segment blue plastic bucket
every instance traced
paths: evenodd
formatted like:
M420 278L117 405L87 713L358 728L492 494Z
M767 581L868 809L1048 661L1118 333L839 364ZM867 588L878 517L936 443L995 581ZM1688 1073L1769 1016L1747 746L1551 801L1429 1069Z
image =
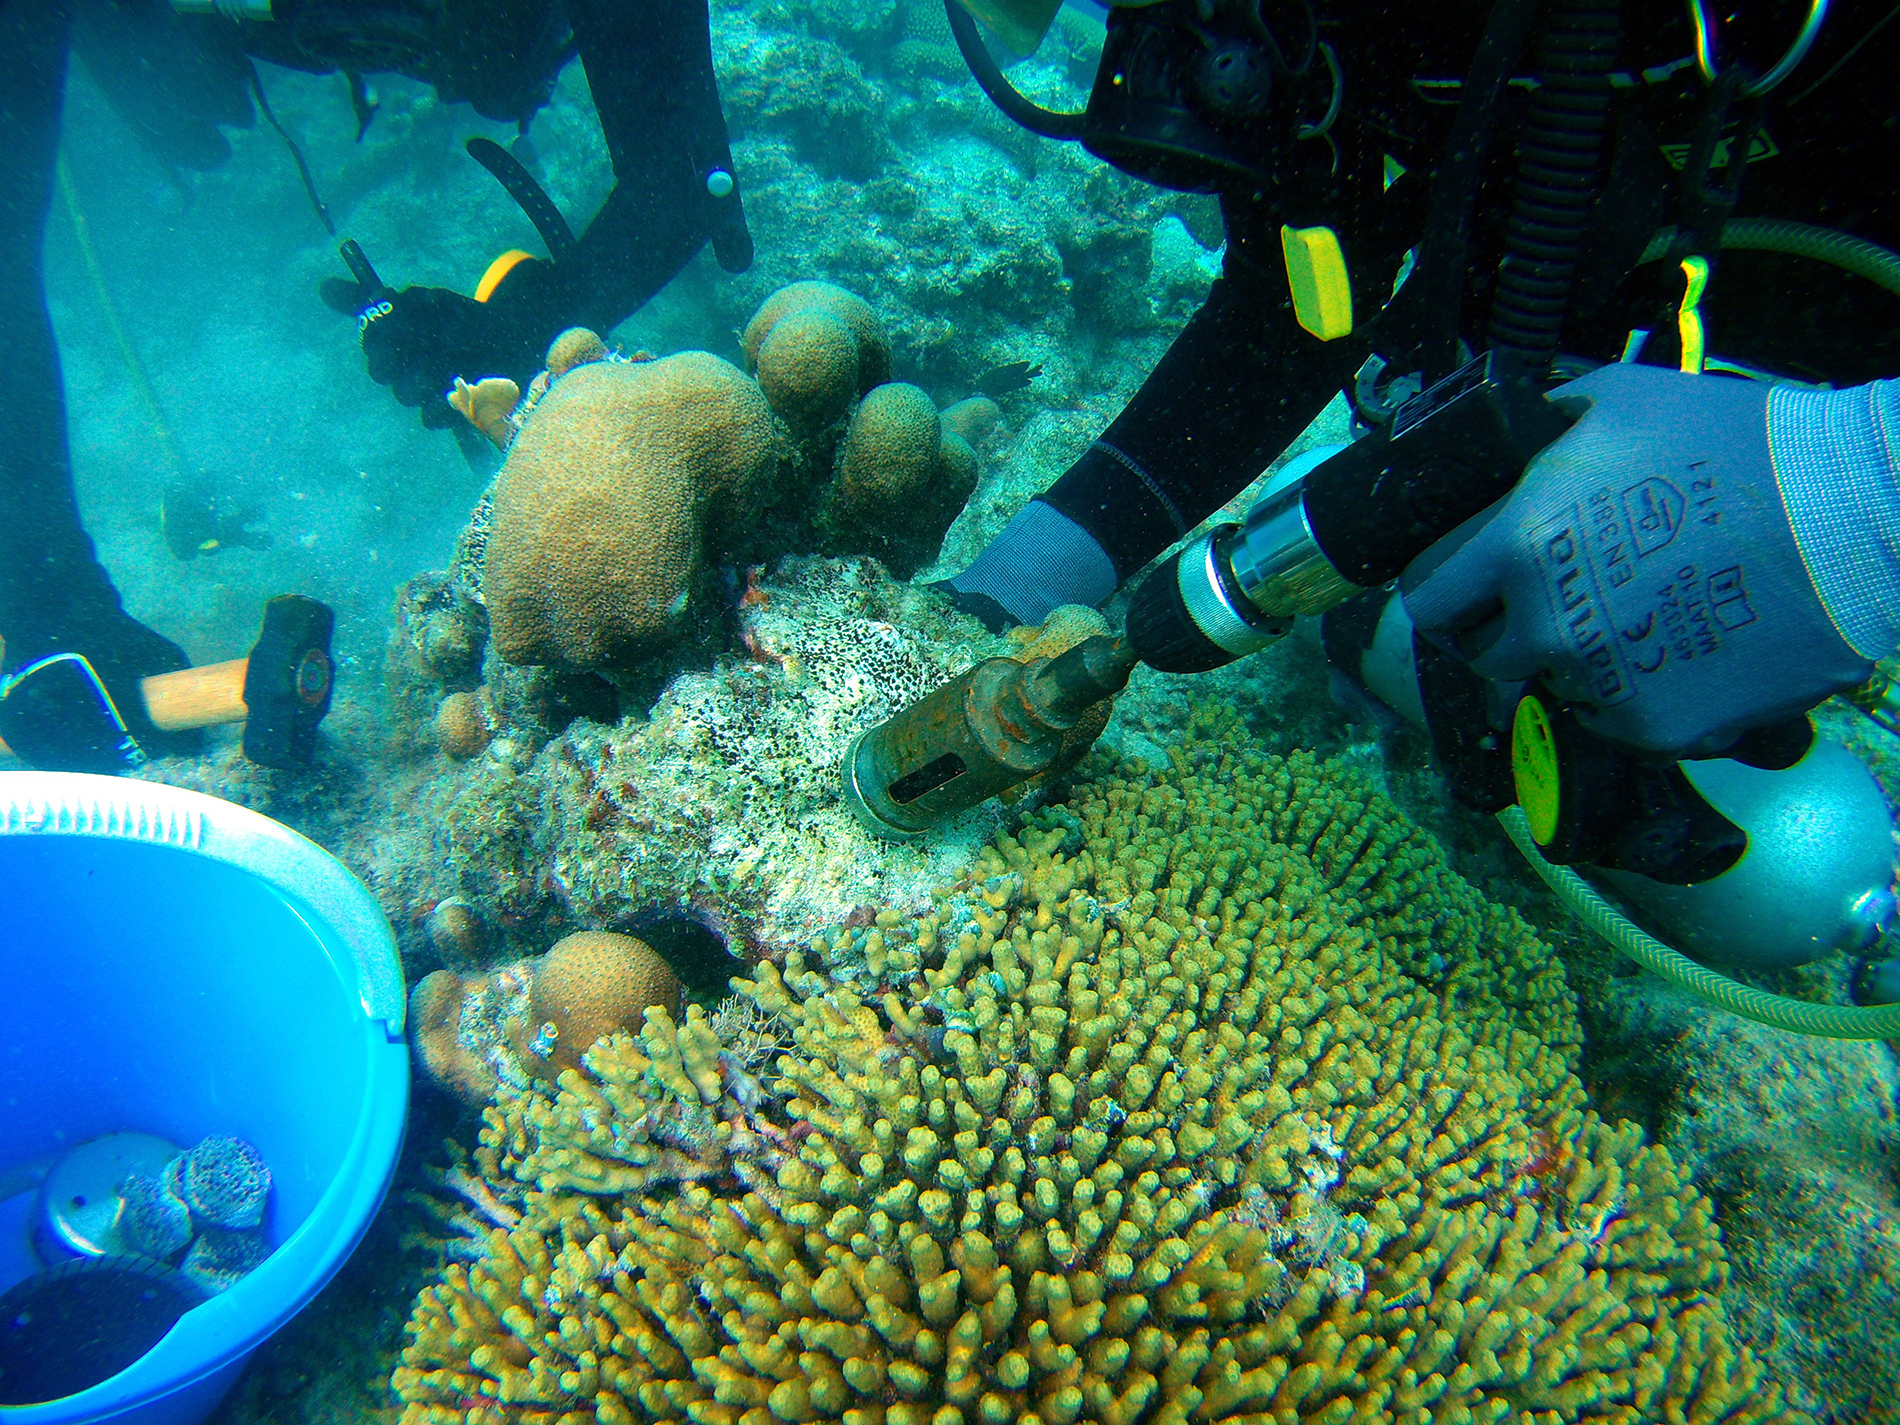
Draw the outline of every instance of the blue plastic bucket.
M184 1312L156 1344L111 1377L52 1401L0 1407L5 1425L134 1420L140 1425L191 1425L215 1407L255 1348L299 1311L341 1267L380 1204L394 1170L407 1110L409 1077L401 970L389 924L362 885L322 849L270 819L197 792L79 773L0 773L0 1248L0 1294L54 1264L34 1230L46 1209L37 1184L73 1148L108 1134L147 1133L187 1146L211 1134L234 1134L259 1148L274 1180L262 1229L271 1255L225 1291Z

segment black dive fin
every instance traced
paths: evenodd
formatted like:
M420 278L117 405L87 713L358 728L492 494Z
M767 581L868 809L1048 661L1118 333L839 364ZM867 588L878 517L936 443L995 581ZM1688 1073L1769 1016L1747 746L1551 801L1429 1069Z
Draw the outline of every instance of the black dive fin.
M521 208L541 237L556 265L565 260L575 245L575 238L568 224L539 183L513 155L492 140L478 136L467 140L466 151L492 174Z

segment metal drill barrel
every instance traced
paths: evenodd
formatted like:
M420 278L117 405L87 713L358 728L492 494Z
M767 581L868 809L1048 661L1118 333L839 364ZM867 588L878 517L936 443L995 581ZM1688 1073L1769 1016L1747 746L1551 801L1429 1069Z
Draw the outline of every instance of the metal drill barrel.
M1123 641L1095 635L1056 658L1024 664L1009 658L988 659L888 720L857 735L847 749L842 766L845 799L867 829L889 838L909 838L1036 775L1052 764L1061 749L1063 737L1086 709L1124 687L1137 661Z

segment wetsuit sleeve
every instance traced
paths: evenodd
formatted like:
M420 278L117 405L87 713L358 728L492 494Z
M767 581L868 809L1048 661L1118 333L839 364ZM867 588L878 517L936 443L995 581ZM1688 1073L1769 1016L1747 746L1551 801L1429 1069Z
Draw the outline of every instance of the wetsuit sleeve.
M724 268L740 272L753 256L736 179L723 197L708 188L710 176L735 173L713 65L707 0L564 0L617 179L612 192L579 239L560 276L560 304L567 309L564 325L585 324L605 332L642 306L710 240Z
M1241 254L1231 240L1223 271L1207 298L1120 416L1041 499L1088 532L1112 560L1118 580L1127 578L1255 478L1315 417L1363 358L1363 346L1353 339L1321 344L1297 325L1283 272Z

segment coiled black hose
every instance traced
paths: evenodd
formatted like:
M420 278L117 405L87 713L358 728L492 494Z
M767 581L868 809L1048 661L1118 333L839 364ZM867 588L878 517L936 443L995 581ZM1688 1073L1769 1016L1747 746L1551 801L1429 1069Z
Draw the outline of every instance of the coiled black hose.
M1554 0L1537 39L1537 88L1530 101L1520 138L1518 174L1490 322L1490 343L1500 359L1520 374L1536 380L1548 373L1570 304L1576 272L1596 196L1612 95L1611 74L1620 35L1620 0Z
M1075 141L1081 138L1085 117L1085 111L1053 111L1034 103L1013 86L989 52L974 18L955 0L944 0L946 17L954 40L979 87L1004 114L1032 133L1059 141Z

